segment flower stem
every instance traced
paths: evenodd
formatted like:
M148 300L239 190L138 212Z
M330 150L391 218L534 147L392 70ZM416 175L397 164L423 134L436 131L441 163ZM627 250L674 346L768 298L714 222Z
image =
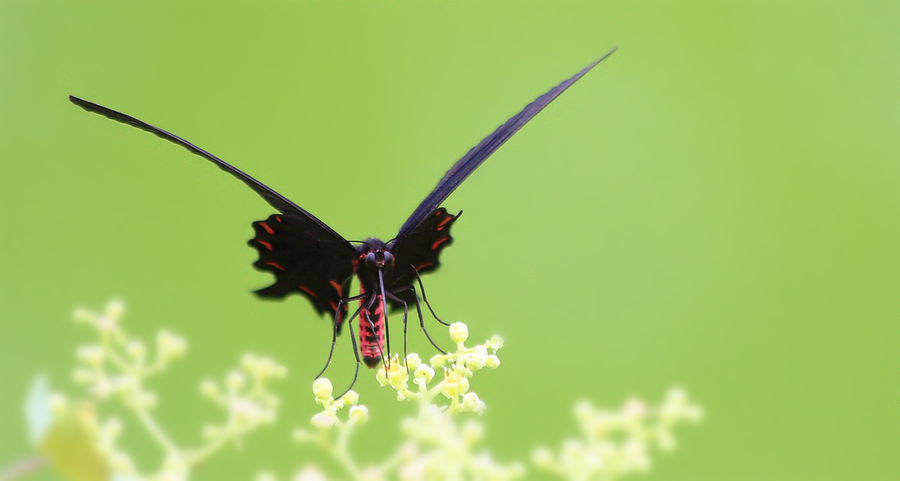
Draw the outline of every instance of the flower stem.
M38 457L37 457L20 460L0 471L0 481L11 481L20 479L49 467L49 463L45 458Z

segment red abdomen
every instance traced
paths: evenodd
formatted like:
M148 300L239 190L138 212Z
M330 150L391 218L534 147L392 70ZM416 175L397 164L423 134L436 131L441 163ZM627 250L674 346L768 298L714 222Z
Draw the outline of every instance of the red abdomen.
M368 367L373 368L377 367L383 356L385 343L384 308L383 297L379 294L370 309L364 307L368 299L364 297L360 302L363 306L360 313L359 328L360 349L363 361Z

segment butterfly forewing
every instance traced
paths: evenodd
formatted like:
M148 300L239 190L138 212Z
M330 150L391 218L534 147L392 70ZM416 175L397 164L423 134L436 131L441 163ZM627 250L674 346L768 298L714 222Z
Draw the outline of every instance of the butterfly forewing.
M398 236L402 236L417 229L418 225L425 221L456 188L480 165L513 135L556 98L595 66L612 54L617 49L613 49L602 57L539 97L529 104L520 112L508 120L469 151L448 170L432 191L417 207L401 228Z

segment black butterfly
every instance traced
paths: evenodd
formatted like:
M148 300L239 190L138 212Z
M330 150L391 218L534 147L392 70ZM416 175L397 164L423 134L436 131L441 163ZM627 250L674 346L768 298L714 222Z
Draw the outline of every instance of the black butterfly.
M559 95L616 49L539 97L493 132L454 164L401 227L396 237L387 242L372 237L355 246L313 215L257 180L210 153L177 136L130 116L73 96L69 100L87 110L152 133L209 160L250 187L279 212L262 221L253 222L255 237L248 242L260 255L253 267L274 274L276 283L255 292L261 297L280 298L296 293L306 297L320 314L328 313L334 321L332 352L336 338L347 316L349 302L359 299L360 305L348 321L360 316L360 349L366 366L375 367L385 357L386 299L393 310L403 308L405 327L409 305L414 304L423 330L422 312L413 282L417 282L427 303L419 275L438 269L440 252L453 242L449 230L461 213L454 215L439 206L468 176L517 131ZM360 281L360 295L347 295L354 273ZM355 339L351 336L357 358L357 372L359 360Z

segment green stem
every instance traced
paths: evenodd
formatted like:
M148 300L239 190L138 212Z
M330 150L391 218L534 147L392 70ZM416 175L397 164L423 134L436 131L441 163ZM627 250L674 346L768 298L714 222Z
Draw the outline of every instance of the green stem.
M143 407L139 407L137 402L130 402L123 403L130 408L152 439L156 441L169 455L177 455L180 451L178 447L169 437L162 428L156 421L147 409ZM143 392L139 383L137 392Z
M20 460L5 468L0 474L0 481L11 481L21 479L27 476L49 467L49 463L46 459L37 457Z

